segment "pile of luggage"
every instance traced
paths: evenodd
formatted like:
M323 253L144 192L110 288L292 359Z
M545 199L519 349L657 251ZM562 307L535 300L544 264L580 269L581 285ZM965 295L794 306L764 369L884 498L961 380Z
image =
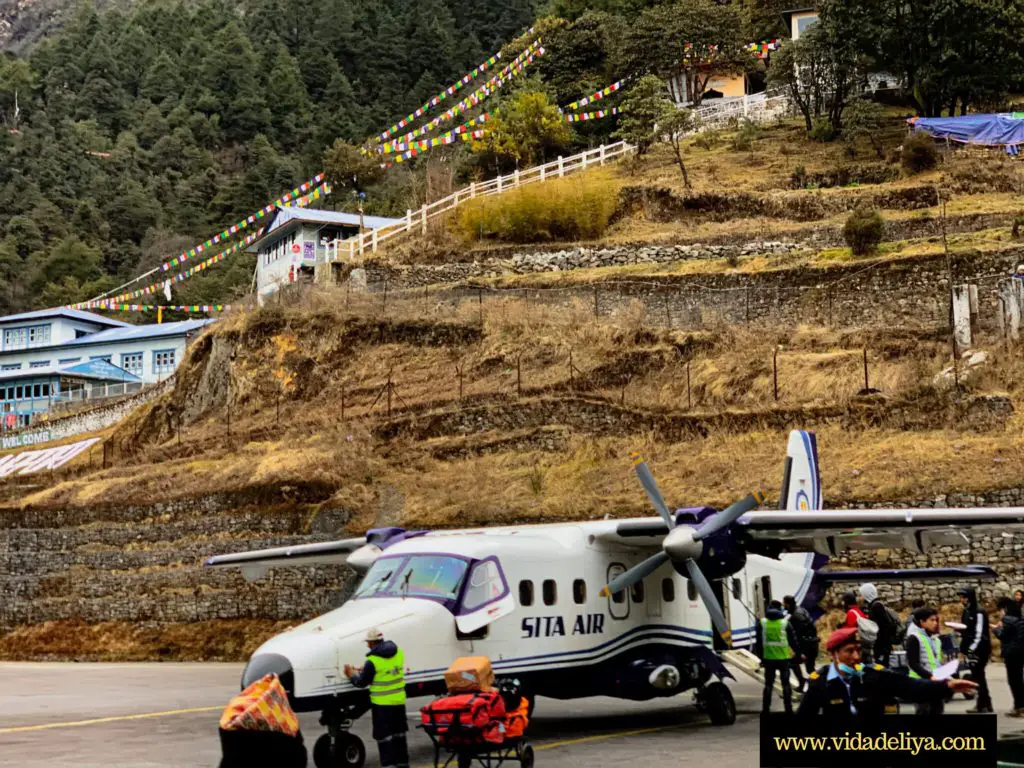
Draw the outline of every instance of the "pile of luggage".
M518 680L509 679L496 683L488 657L463 657L455 661L444 674L448 694L421 708L421 721L423 729L445 747L500 745L522 737L528 722L528 701L524 697Z

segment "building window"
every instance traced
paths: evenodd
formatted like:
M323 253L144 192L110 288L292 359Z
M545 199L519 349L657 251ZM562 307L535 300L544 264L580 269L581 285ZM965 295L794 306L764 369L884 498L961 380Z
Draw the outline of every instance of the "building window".
M4 330L4 347L7 349L23 347L27 345L27 328L14 328Z
M59 359L58 364L62 366L79 362L82 359L79 357L75 357L71 358Z
M5 371L12 371L19 370L23 367L21 363L14 364L3 364L0 370Z
M122 365L121 366L124 370L137 376L141 376L143 372L143 353L140 352L122 354Z
M534 590L533 581L525 580L519 583L519 601L521 606L526 607L532 606L534 599Z
M30 363L30 368L46 368L50 366L51 360L41 360L39 361L34 361Z
M675 586L673 578L665 578L662 582L662 598L664 602L673 602L675 598Z
M819 20L817 14L797 17L796 22L796 34L795 39L803 37L808 28Z
M16 386L16 399L20 400L24 398L24 386Z
M77 339L81 338L90 334L90 331L86 330L79 329L75 329L75 338Z
M577 605L581 605L585 603L587 593L585 580L581 579L576 579L573 583L573 595L574 601Z
M153 356L153 370L154 374L170 373L173 372L175 365L175 350L163 350L161 351L154 351Z
M645 590L643 581L635 582L630 589L633 602L638 604L643 602L645 598Z
M42 397L50 397L50 383L45 383L40 386L42 386Z
M28 340L29 346L40 346L49 344L51 336L51 326L48 324L46 325L31 327L28 330Z
M698 594L697 589L695 585L691 580L687 580L687 594L688 598L691 602L695 602L698 598Z
M742 597L742 581L738 578L732 578L732 589L733 597L739 601Z
M543 601L546 606L552 606L556 604L557 600L557 588L555 580L544 580L542 587Z
M7 388L5 387L0 387L0 400L6 400L7 398Z
M33 398L39 398L42 396L41 389L41 385L36 383L33 387L33 395L32 393Z

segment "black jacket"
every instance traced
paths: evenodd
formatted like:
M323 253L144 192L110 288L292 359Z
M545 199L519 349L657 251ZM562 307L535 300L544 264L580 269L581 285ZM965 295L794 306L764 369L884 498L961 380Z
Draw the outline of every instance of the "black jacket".
M982 660L987 660L991 654L991 645L988 615L979 607L975 590L971 588L967 588L968 605L964 609L961 620L965 626L961 638L960 652L966 655L973 655Z
M884 670L878 665L864 668L863 677L851 677L849 690L841 679L827 680L830 664L811 674L811 680L797 712L802 716L812 716L822 714L839 720L868 719L879 717L885 714L886 707L900 700L917 703L926 703L943 701L952 695L947 683L927 680L915 680L900 674ZM856 709L856 715L850 710L851 696Z
M874 653L876 657L889 655L895 642L895 633L884 603L879 599L874 599L867 607L867 616L878 625L878 634L874 646Z
M786 632L788 644L796 657L802 654L796 631L793 623L791 619L786 625ZM755 643L754 652L759 659L764 660L764 647L763 628L761 622L758 620ZM769 620L784 619L786 617L784 612L776 609L767 609L765 617Z
M815 643L819 642L816 626L814 621L806 609L798 606L790 615L790 622L793 627L799 641L804 644Z
M1001 650L1003 659L1024 657L1024 618L1009 615L1005 615L1002 621L1002 628L993 631L1001 642Z

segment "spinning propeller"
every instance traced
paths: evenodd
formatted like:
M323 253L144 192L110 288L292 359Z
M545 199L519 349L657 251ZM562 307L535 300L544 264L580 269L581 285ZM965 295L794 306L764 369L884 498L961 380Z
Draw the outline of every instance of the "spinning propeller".
M731 633L729 625L708 580L697 563L703 552L703 540L728 527L743 515L759 506L765 499L759 490L705 520L698 526L676 525L675 518L670 513L647 465L636 452L632 456L636 473L648 497L669 529L662 543L662 551L654 555L616 577L601 591L603 597L628 589L651 574L664 564L670 562L683 568L700 595L710 615L713 625L727 645L731 646Z

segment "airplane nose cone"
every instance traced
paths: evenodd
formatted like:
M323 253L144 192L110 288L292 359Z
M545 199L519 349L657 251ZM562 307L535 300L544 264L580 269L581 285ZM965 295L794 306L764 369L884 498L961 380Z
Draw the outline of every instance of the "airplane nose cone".
M294 675L292 667L288 659L283 655L272 653L260 653L251 658L243 673L241 682L242 690L268 674L277 674L288 695L293 695L294 687Z

